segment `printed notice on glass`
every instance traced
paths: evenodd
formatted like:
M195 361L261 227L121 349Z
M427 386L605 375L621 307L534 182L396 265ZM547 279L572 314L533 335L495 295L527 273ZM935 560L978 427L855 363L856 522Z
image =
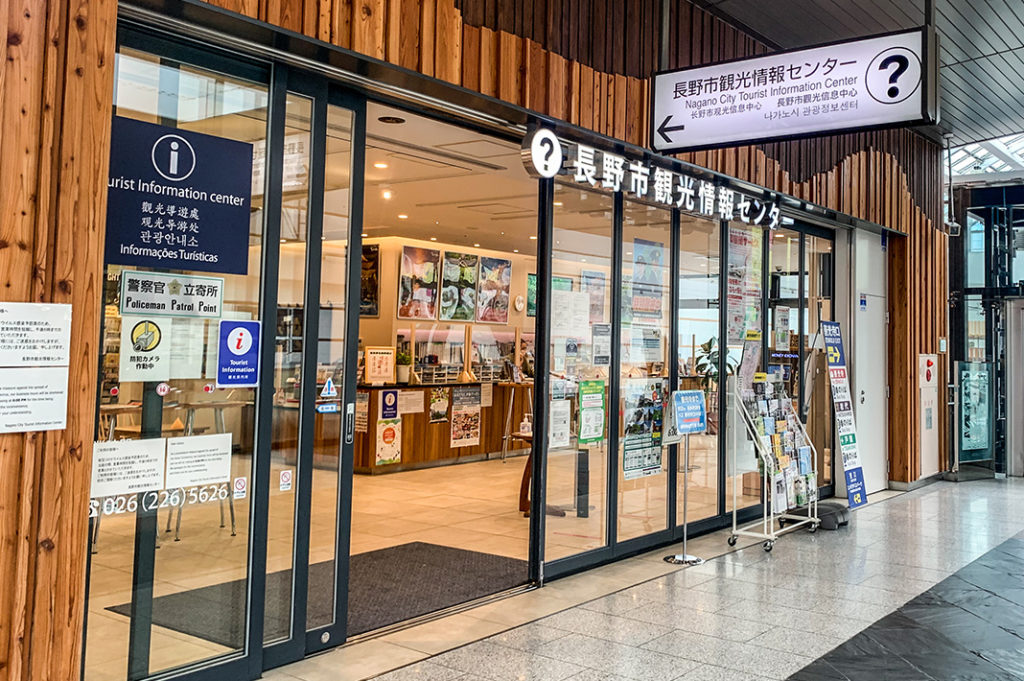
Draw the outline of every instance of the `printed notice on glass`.
M196 317L217 318L221 317L224 282L222 278L125 270L121 273L120 310L122 314L138 314L183 317Z
M173 331L169 339L170 344L169 348L170 374L170 379L197 379L202 377L202 362L204 353L205 327L206 322L201 319L180 318L173 321Z
M171 320L145 317L123 316L121 320L121 339L119 355L119 379L121 383L145 381L164 381L170 379L171 361Z
M68 367L59 367L0 368L0 433L58 430L66 427Z
M361 391L356 393L355 416L355 431L361 433L368 433L369 402L369 392Z
M605 413L605 382L601 380L580 381L579 392L580 416L580 429L578 439L579 444L586 444L599 442L604 439Z
M565 448L570 446L571 436L570 426L571 418L571 404L569 400L550 400L549 405L549 448Z
M228 482L231 477L231 459L232 437L231 433L225 433L185 437L167 438L166 488L171 489Z
M71 306L64 304L45 304L0 302L0 367L53 366L67 366L69 362L69 353L71 322Z
M97 498L164 489L164 479L166 439L162 438L134 440L103 441L94 443L91 491L90 497Z
M596 367L605 366L609 366L611 361L611 324L594 324L591 326L592 340L592 365Z

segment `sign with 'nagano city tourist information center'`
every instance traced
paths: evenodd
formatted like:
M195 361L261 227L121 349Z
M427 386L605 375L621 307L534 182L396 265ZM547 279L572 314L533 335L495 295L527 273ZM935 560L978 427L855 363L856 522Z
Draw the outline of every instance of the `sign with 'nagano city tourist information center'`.
M252 174L252 144L115 116L112 127L105 258L107 263L141 267L240 274L247 274Z
M933 122L937 119L936 56L934 33L923 28L897 33L656 74L652 95L651 148L663 153L817 134L830 131Z

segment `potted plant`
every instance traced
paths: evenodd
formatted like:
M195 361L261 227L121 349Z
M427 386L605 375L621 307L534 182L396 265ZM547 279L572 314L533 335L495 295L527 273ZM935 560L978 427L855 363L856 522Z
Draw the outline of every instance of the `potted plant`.
M398 351L396 354L396 361L397 383L407 383L409 382L412 359L410 353L403 351Z
M712 337L698 347L694 370L699 377L700 384L705 393L707 407L708 429L709 433L717 431L718 415L717 389L719 378L720 347L716 337ZM732 358L727 356L725 362L726 374L731 376L735 371L737 362Z

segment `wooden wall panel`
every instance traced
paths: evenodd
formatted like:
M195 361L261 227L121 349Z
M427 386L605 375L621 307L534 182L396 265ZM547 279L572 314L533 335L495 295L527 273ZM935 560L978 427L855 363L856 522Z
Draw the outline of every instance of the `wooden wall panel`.
M72 304L71 354L74 369L68 378L68 427L62 431L0 435L0 681L78 679L83 628L89 492L102 286L102 252L112 97L116 0L68 3L55 0L13 0L0 8L5 29L0 96L5 161L0 170L0 300Z

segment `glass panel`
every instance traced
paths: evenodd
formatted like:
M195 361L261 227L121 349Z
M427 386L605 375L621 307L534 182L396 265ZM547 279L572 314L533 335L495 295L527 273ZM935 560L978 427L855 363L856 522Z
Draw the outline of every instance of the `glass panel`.
M984 287L986 278L985 255L985 223L981 216L968 212L965 231L966 265L965 287Z
M606 545L607 430L609 426L608 394L611 342L611 274L613 243L613 198L556 184L553 218L553 239L550 329L550 391L548 405L547 509L545 559L550 561ZM589 413L580 414L580 386L585 387ZM582 417L588 425L581 438Z
M679 240L679 321L678 332L679 390L704 390L708 413L708 428L706 434L690 436L690 477L688 495L688 521L715 516L718 512L718 449L719 427L718 359L720 344L719 333L720 223L681 215ZM677 481L677 523L682 523L683 452L680 446Z
M833 240L807 235L805 241L807 281L805 289L805 322L803 387L804 413L806 417L806 429L818 453L817 467L819 487L832 483L834 416L824 345L820 330L820 321L833 321L832 296L834 277ZM845 338L849 344L850 331L843 328Z
M966 329L966 352L967 360L971 362L984 362L986 358L986 314L980 296L965 296Z
M120 316L120 280L130 271L210 277L222 281L222 319L258 320L263 219L261 148L266 148L267 87L125 48L117 54L116 115L251 144L254 158L248 234L247 275L106 265L99 440L134 442L155 437L174 438L179 458L184 449L193 453L189 469L176 468L175 488L146 493L95 498L85 657L85 679L140 678L179 666L241 652L247 623L248 546L255 417L255 388L215 389L219 319L182 316ZM170 236L198 234L200 239L219 225L202 221L211 204L200 196L175 197L172 192L165 201L140 207L150 217L139 237L143 242L170 245ZM141 339L154 344L149 352L167 342L165 377L149 374L148 362L133 360ZM144 589L133 591L133 581L152 586L152 616L142 620L148 604ZM167 287L189 294L181 281L172 278ZM232 494L232 486L240 479L243 495ZM184 478L206 480L203 484L185 483ZM129 456L138 461L140 450L136 447ZM157 380L169 388L163 396Z
M310 146L312 100L289 93L286 102L286 125L284 150L278 303L275 337L274 406L272 425L272 452L270 477L267 558L267 578L264 623L264 642L289 638L292 628L293 558L297 484L281 484L282 475L297 480L303 346L305 317L303 307L307 248Z
M797 232L786 229L775 230L769 252L769 331L768 336L769 358L768 373L780 373L787 393L792 398L798 398L800 376L798 340L800 315L805 313L800 300L801 276L803 289L806 294L808 282L806 269L800 268L800 247L801 235Z
M619 410L622 419L620 423L618 513L617 541L622 541L652 533L667 527L668 450L661 445L664 409L668 389L668 361L670 318L670 251L671 215L669 211L625 200L623 222L623 236L620 385Z
M306 629L313 629L335 623L336 583L335 561L338 533L339 480L342 439L346 309L346 288L348 265L349 210L351 193L351 143L353 112L329 105L327 118L326 181L324 196L320 299L317 344L317 410L314 427L312 494L310 518L309 590Z
M738 390L741 384L748 389L754 372L761 371L763 270L763 243L764 233L761 227L733 221L729 226L727 263L726 338L727 364L731 374L727 380L726 403L728 408L726 454L726 511L760 504L762 485L755 448L743 425L742 406ZM747 341L748 333L753 335Z

